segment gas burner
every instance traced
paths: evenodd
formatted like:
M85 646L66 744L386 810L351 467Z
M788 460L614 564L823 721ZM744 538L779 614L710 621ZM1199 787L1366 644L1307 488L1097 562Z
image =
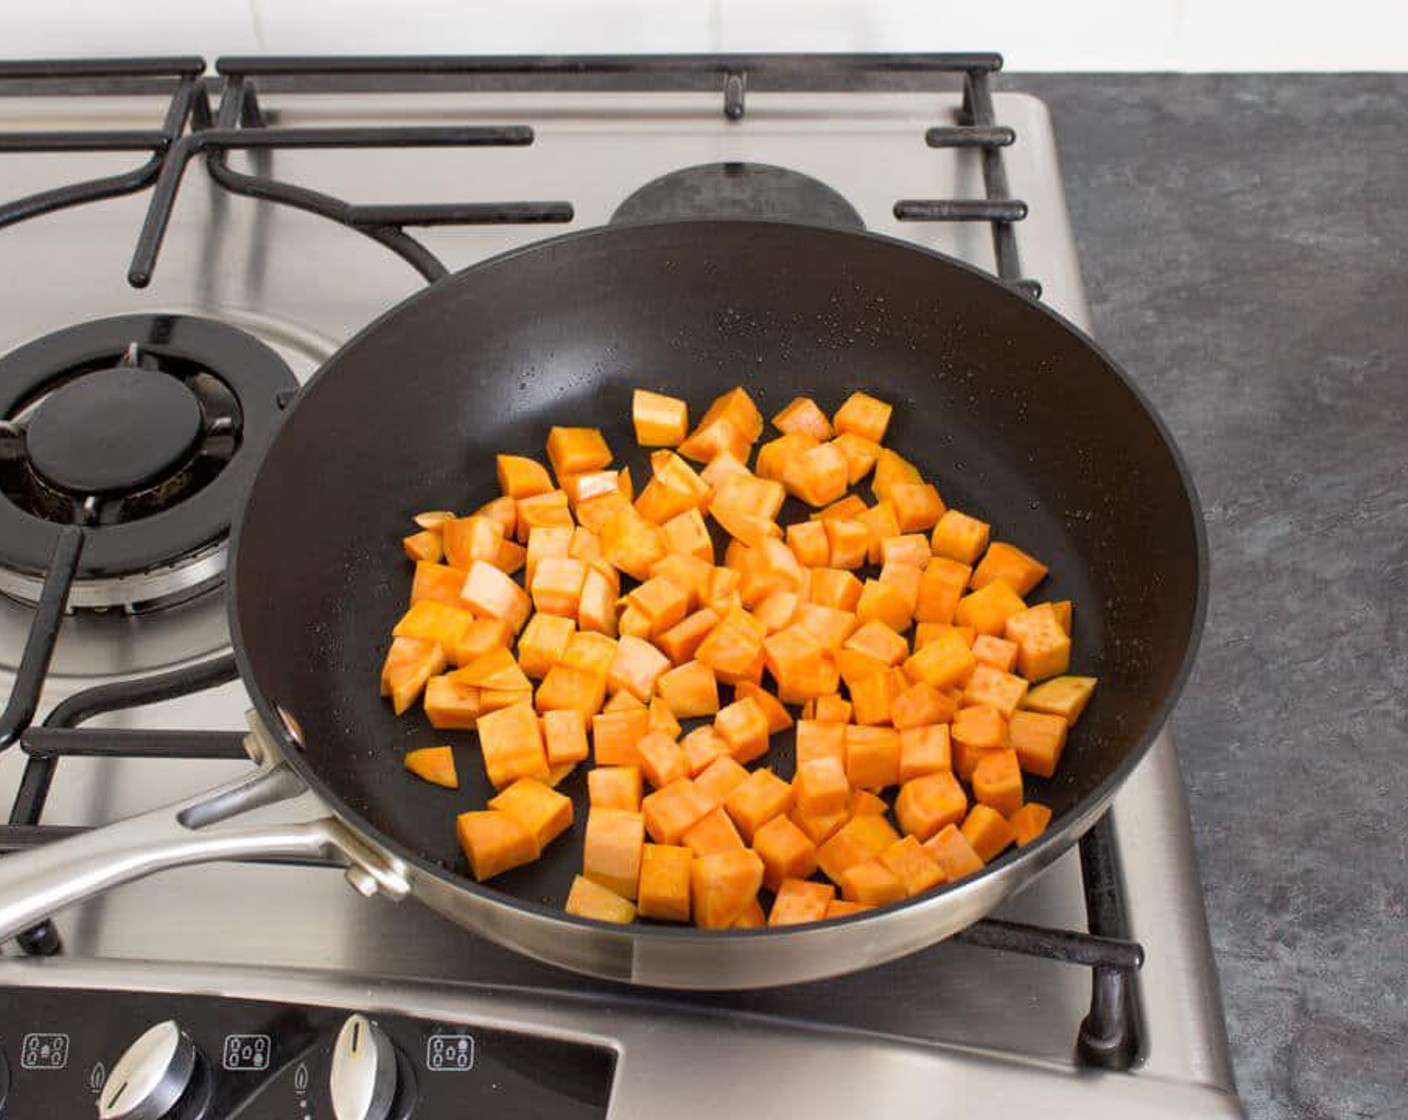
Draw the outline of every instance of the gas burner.
M261 341L236 328L190 315L131 315L95 321L52 333L0 358L0 592L29 603L37 601L58 528L73 523L88 527L88 537L69 602L73 608L147 610L186 600L221 582L225 568L225 543L236 506L260 453L298 384L284 360Z
M811 224L864 231L865 224L853 206L838 192L819 180L787 168L751 162L726 162L700 165L675 171L649 182L627 197L614 212L611 223L629 223L699 218L751 218L807 222Z

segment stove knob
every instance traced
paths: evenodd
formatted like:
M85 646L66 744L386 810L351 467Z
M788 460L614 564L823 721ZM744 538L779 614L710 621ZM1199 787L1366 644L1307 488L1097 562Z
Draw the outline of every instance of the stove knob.
M385 1032L371 1020L360 1014L352 1014L343 1025L333 1047L330 1076L330 1090L333 1113L337 1120L386 1120L391 1112L398 1086L398 1059L394 1045Z
M198 1061L198 1049L174 1020L168 1020L150 1028L133 1043L112 1068L98 1097L97 1107L100 1120L157 1120L168 1115L189 1087Z

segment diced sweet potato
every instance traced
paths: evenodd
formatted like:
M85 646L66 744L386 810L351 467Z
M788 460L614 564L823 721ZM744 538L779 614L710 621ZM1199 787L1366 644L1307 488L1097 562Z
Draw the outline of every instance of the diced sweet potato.
M623 491L613 491L579 501L574 510L580 525L600 535L611 520L624 511L635 512L630 500Z
M809 816L823 816L841 811L849 805L851 789L843 762L835 757L822 757L798 764L793 783L795 803L802 814Z
M447 563L467 571L476 560L494 564L506 537L499 523L487 517L475 515L446 522L442 528L442 536Z
M465 607L460 597L468 573L461 569L442 564L422 562L416 564L409 603L413 605L426 600L440 602L450 606Z
M874 906L849 901L841 899L836 899L831 902L827 909L826 920L846 918L865 913L875 908Z
M900 746L900 763L899 780L902 785L914 779L928 774L948 771L952 768L950 735L948 726L940 724L906 727L899 732Z
M846 808L833 813L810 815L802 813L794 807L788 816L816 845L821 845L832 836L851 819L852 815Z
M1015 840L1015 833L1004 817L990 806L981 803L973 806L960 828L976 854L986 863L993 860Z
M892 489L897 484L922 484L923 480L918 470L914 465L892 450L882 449L877 459L872 480L872 489L878 501L892 504Z
M641 803L646 829L656 843L679 844L687 831L715 807L708 795L687 778L681 778L645 797Z
M684 719L715 715L719 710L719 698L716 678L708 667L697 661L689 661L662 674L656 681L656 689L675 715Z
M936 556L929 561L920 580L914 618L921 622L951 623L971 573L971 568L954 560Z
M448 746L437 746L412 750L403 757L403 764L408 771L425 781L451 789L457 789L459 785L452 749Z
M758 929L766 927L766 915L758 898L756 897L745 905L743 909L730 925L729 929Z
M392 631L394 638L405 638L436 644L447 652L455 649L463 640L474 620L473 614L467 609L431 600L423 600L412 605L396 624Z
M870 536L862 521L839 518L827 518L823 523L827 534L829 550L827 566L834 569L853 570L864 566L867 560Z
M452 511L442 510L426 511L415 515L412 519L419 529L438 533L446 521L454 519L455 515Z
M540 526L532 529L529 534L525 559L525 578L530 587L539 564L546 557L570 557L572 542L576 529L560 526Z
M1071 634L1073 619L1073 605L1071 600L1060 600L1052 604L1059 623L1067 635Z
M937 689L944 689L963 684L976 667L976 660L968 647L958 635L951 632L917 650L905 663L905 672L912 680L921 681Z
M861 497L856 494L851 494L820 510L815 511L809 514L809 520L823 521L833 519L855 520L869 508Z
M772 418L773 425L783 433L801 432L818 441L831 440L833 433L832 425L822 410L811 398L799 396L795 398Z
M516 503L516 536L519 542L525 544L533 529L539 527L561 527L572 528L574 523L569 501L566 492L562 490L555 490L528 498L519 499ZM603 498L624 497L620 495L604 495Z
M802 879L785 879L777 887L774 902L767 923L771 927L803 924L824 920L827 914L827 907L835 899L835 888L829 884L813 882Z
M432 727L443 730L469 730L475 727L479 716L484 710L480 688L449 675L431 677L425 684L424 708L426 716Z
M694 651L694 657L712 670L721 682L733 684L740 679L748 679L763 663L763 641L761 636L746 623L739 617L745 613L737 610L712 629Z
M923 681L919 681L896 695L891 703L891 723L900 730L935 724L945 724L951 721L957 709L957 702L951 694L937 689Z
M1045 577L1049 569L1043 564L1012 544L1001 542L993 542L972 574L971 585L976 589L981 589L996 581L1003 581L1020 597L1030 593Z
M908 682L903 672L894 668L875 673L855 682L850 689L855 724L870 726L889 725L892 721L892 706L895 698L906 689Z
M514 633L511 625L503 619L484 618L475 620L466 631L459 645L449 652L451 660L463 668L497 649L509 649L513 642Z
M693 916L698 927L711 929L728 928L751 901L755 900L763 878L763 862L754 852L745 850L721 852L695 859L691 867Z
M711 726L706 725L690 732L679 742L685 754L686 763L691 777L699 777L715 759L728 756L730 748Z
M649 712L644 708L599 713L592 719L593 760L596 766L612 765L638 766L642 763L636 746L649 731Z
M476 515L486 517L498 523L502 529L505 539L515 536L517 529L517 500L506 494L485 504L475 511Z
M767 633L772 634L786 628L794 619L802 601L798 593L791 591L779 591L770 595L753 608L753 615L765 626Z
M889 806L883 797L866 790L853 790L851 797L849 810L852 817L863 815L878 815L883 816L888 812Z
M701 818L684 833L681 843L699 857L729 850L744 850L746 846L736 827L723 808L719 805Z
M462 594L464 601L478 615L502 619L510 624L517 633L526 623L531 607L529 595L511 578L487 562L475 561L470 569Z
M670 660L646 640L628 635L623 635L618 642L615 655L607 671L608 688L614 691L626 691L644 703L654 694L657 680L670 668Z
M1070 725L1074 725L1084 710L1096 686L1096 678L1079 676L1061 676L1044 682L1030 689L1023 701L1023 708L1033 711L1061 716Z
M838 409L833 419L833 427L838 434L850 432L878 444L883 442L893 410L892 406L864 392L856 391Z
M506 691L531 691L532 684L508 648L496 647L451 674L458 681L482 688Z
M951 736L956 746L963 746L976 750L1006 749L1010 745L1007 720L998 710L989 706L982 705L962 708L956 713L951 728Z
M1027 802L1008 816L1008 822L1013 831L1016 844L1020 847L1032 842L1047 829L1053 812L1047 807L1035 802Z
M762 711L766 719L769 735L775 735L792 727L794 721L782 703L771 693L757 684L741 679L735 686L735 700L752 699Z
M485 881L503 872L538 859L539 851L531 832L512 816L492 810L465 812L456 818L457 837L469 863L471 872L477 881Z
M754 471L759 477L776 481L783 481L786 465L792 457L818 446L819 441L811 436L800 432L786 433L779 438L766 442L759 448L754 467Z
M1008 639L1018 645L1017 670L1032 683L1064 674L1070 666L1071 640L1068 632L1062 625L1053 603L1043 603L1006 618L1004 633Z
M943 513L934 527L931 540L933 554L966 565L974 565L988 547L990 529L989 524L954 509L949 509Z
M410 708L432 677L442 672L446 666L446 656L443 647L433 642L395 636L392 641L382 668L380 683L381 694L391 699L394 711L399 715Z
M902 882L906 896L912 897L946 881L946 875L934 857L926 851L919 840L913 835L907 835L879 854L879 861Z
M788 526L785 532L786 543L792 550L800 564L809 567L826 567L829 555L829 541L824 523L810 520L803 522L797 522Z
M864 584L861 597L856 608L856 617L862 624L876 618L897 632L908 629L913 619L914 603L905 592L893 584L874 579L867 579Z
M833 758L845 765L846 724L842 723L826 723L816 720L802 720L797 723L795 744L797 766L814 759Z
M403 549L408 559L414 562L438 563L444 556L443 540L440 533L427 530L423 530L403 538Z
M936 861L944 872L948 881L956 881L981 870L984 865L983 859L976 853L966 837L956 824L949 824L924 843L924 848Z
M607 687L605 673L567 664L563 661L549 669L537 691L535 705L540 713L558 710L575 710L587 717L594 716L601 708L606 696Z
M637 513L648 521L661 525L696 506L696 502L688 493L670 486L658 478L652 478L646 485L634 503Z
M523 776L546 781L550 775L539 722L532 703L525 701L479 716L477 727L482 752L489 780L501 790Z
M546 467L531 458L520 456L499 454L496 458L497 477L501 493L515 501L551 491L555 488Z
M812 448L789 455L783 466L782 481L791 494L815 508L827 505L841 498L845 493L849 478L849 466L845 455L832 444L824 443Z
M613 456L601 432L593 428L555 427L550 430L547 442L547 453L555 475L559 476L601 469L610 465Z
M640 812L643 790L642 772L638 766L596 766L587 773L589 802L592 808L610 808Z
M729 746L732 757L737 761L745 764L763 756L768 750L769 727L767 715L757 701L747 696L719 710L714 720L714 728Z
M725 799L724 806L746 840L751 843L758 828L774 817L787 813L791 807L793 794L790 784L778 777L768 768L764 767L752 773L732 790Z
M619 809L593 807L588 814L583 849L583 876L632 901L637 897L639 876L644 844L645 828L642 814Z
M1003 672L1010 673L1016 668L1019 648L1015 642L985 634L976 636L972 646L975 659L981 664L989 665Z
M573 805L571 799L557 792L544 783L530 778L520 778L511 784L488 802L488 808L502 812L515 819L533 836L539 852L558 836L569 828L573 820Z
M890 488L888 499L894 506L897 521L902 533L921 532L932 529L945 511L945 507L936 487L929 483L896 481Z
M539 613L530 618L519 640L518 647L518 661L524 673L535 679L541 679L547 675L548 671L560 662L576 629L575 620L543 613Z
M638 581L647 579L653 564L667 554L662 530L657 525L643 517L632 507L627 506L612 515L600 529L603 555L615 567Z
M1066 741L1068 725L1064 717L1056 714L1023 710L1012 713L1008 726L1009 742L1023 771L1047 778L1053 777L1058 766Z
M854 612L862 594L863 586L851 571L821 567L812 570L809 598L810 603L846 612Z
M655 644L677 667L693 659L699 647L721 621L721 617L710 609L704 608L690 615L655 639Z
M900 878L876 857L853 866L841 873L839 883L843 896L846 900L873 906L885 905L903 900L906 896L906 890Z
M555 710L543 713L542 722L546 756L550 767L585 761L589 755L585 715L579 710Z
M850 722L852 711L852 705L838 694L829 694L816 697L813 718L818 721L844 724Z
M698 609L707 597L710 589L714 567L710 561L699 557L671 551L651 567L651 578L667 580L682 590L686 596L686 611L682 618Z
M976 800L995 809L1004 816L1009 816L1021 806L1023 798L1022 776L1016 753L1010 749L983 752L976 765L971 782Z
M644 844L638 886L638 909L642 916L667 921L688 922L690 915L691 889L691 871L695 853L687 847L668 845Z
M877 727L847 726L845 731L846 765L847 778L854 787L874 790L898 784L900 761L899 735L893 728Z
M634 905L611 890L594 882L583 875L575 876L565 905L565 911L575 916L619 924L630 924L634 922L637 911Z
M815 846L805 833L785 815L778 815L759 826L753 837L753 849L764 862L764 885L775 892L785 879L809 877L816 869Z
M927 840L946 825L962 822L968 804L967 797L954 775L946 770L914 778L901 787L895 802L896 819L905 833Z
M983 705L992 707L1008 718L1015 711L1028 689L1028 682L1021 677L983 664L977 664L969 678L963 693L963 704L968 705Z
M630 693L625 691L619 691L611 696L609 700L603 705L602 712L606 713L630 710L648 710L647 705Z
M632 419L637 443L644 447L675 447L684 439L688 429L688 409L685 401L643 389L635 389L632 398Z
M847 464L848 484L854 485L861 481L875 465L881 449L879 444L853 432L845 432L837 436L831 444L843 454ZM853 511L860 512L864 507L863 501L857 498L862 508Z
M713 542L701 512L695 508L691 508L661 523L662 540L668 552L694 556L712 564L715 555Z
M662 733L651 731L641 738L635 746L640 759L642 773L654 788L659 789L678 779L688 777L688 768L682 748L670 737Z
M861 651L877 659L887 666L897 665L904 661L909 653L908 643L901 634L879 619L872 619L863 623L843 644L843 648Z
M579 503L607 493L619 492L625 495L628 487L629 475L626 470L605 469L584 472L562 476L559 481L562 490L567 494L570 504L574 506Z

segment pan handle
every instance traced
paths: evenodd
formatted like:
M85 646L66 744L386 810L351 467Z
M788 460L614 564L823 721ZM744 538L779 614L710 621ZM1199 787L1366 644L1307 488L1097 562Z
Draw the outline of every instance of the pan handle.
M216 827L244 813L305 793L308 789L286 763L267 752L267 740L256 727L246 744L261 766L254 772L187 799L29 850L0 858L0 942L6 941L69 905L119 885L176 866L256 858L336 858L346 863L348 880L363 894L381 893L398 900L410 890L404 866L367 846L342 821L330 816L294 823L274 823L233 828Z

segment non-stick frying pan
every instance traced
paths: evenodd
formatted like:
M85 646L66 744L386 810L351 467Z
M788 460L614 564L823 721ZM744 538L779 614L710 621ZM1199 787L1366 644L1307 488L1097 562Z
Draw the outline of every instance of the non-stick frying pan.
M231 619L235 649L259 716L264 770L238 788L0 862L0 934L9 933L79 895L174 863L335 847L350 861L354 886L421 900L475 931L551 963L619 980L673 987L750 987L803 980L870 966L936 941L975 921L1063 852L1094 822L1159 730L1186 675L1202 616L1205 580L1201 522L1189 479L1160 421L1115 365L1067 322L967 265L881 237L789 224L710 221L604 228L543 242L475 266L404 302L344 346L305 388L265 455L233 539ZM586 808L584 775L568 779L578 821L538 862L477 885L454 841L453 816L492 795L470 733L434 733L421 718L396 718L378 694L378 671L393 623L404 609L410 573L398 545L415 510L473 507L495 496L495 453L540 454L551 424L600 426L618 453L631 448L630 391L639 384L687 398L694 408L742 383L768 415L801 393L831 409L860 387L896 404L887 442L918 464L950 504L980 517L1052 567L1041 597L1075 600L1073 671L1098 675L1101 684L1052 781L1030 780L1030 795L1054 808L1053 826L1037 842L1005 854L973 878L852 919L790 929L716 932L648 924L617 928L564 915L561 904L579 863ZM305 826L231 829L209 823L294 786L290 770L324 801L333 816ZM412 779L400 764L404 750L451 738L463 786L450 792ZM775 744L769 764L791 776L791 740Z

